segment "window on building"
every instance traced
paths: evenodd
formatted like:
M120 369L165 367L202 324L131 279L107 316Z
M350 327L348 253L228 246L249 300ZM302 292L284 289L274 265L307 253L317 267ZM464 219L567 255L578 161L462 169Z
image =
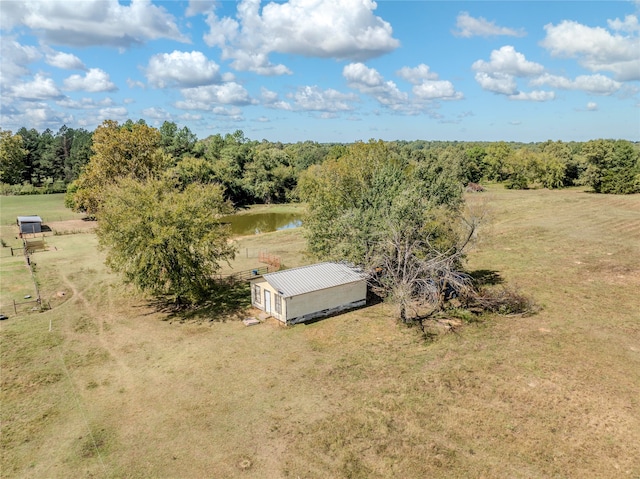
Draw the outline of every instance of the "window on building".
M261 289L259 285L255 284L254 287L254 302L257 304L261 304Z
M282 314L282 298L280 295L276 294L275 297L275 309L276 313L281 314Z

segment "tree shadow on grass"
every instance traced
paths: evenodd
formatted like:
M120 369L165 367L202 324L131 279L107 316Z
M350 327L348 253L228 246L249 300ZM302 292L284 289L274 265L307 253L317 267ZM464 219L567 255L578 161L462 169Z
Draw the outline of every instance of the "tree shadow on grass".
M164 321L193 322L222 322L243 319L246 311L251 304L250 284L245 282L226 281L212 286L207 293L206 298L196 305L180 307L164 298L158 298L150 302L151 306L158 311L168 313Z
M499 272L494 270L484 269L480 269L478 270L471 271L467 274L472 278L474 287L489 286L503 284L504 281Z

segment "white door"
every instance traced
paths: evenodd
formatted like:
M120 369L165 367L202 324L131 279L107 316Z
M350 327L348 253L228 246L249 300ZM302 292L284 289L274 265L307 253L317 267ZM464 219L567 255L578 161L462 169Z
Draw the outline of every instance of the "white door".
M265 311L266 313L270 313L271 311L271 296L269 291L265 290L264 291L264 297Z

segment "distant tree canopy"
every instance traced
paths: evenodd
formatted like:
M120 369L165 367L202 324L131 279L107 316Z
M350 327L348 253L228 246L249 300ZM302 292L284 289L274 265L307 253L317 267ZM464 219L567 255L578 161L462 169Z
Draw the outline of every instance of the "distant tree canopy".
M637 162L640 145L623 140L599 140L586 142L547 141L543 143L427 141L394 141L387 144L398 156L407 160L416 160L421 156L435 157L455 165L457 178L463 184L493 181L502 183L508 188L559 188L583 184L600 193L631 193L640 191ZM165 168L173 168L183 160L194 159L205 160L210 180L223 185L225 197L237 205L290 201L296 199L296 186L300 175L310 167L343 156L350 144L322 144L311 141L289 143L249 140L241 130L226 134L216 134L200 139L187 127L166 120L157 129L150 126L143 120L128 120L119 127L133 133L141 128L147 129L158 142L154 146L168 158ZM92 149L93 135L106 127L106 121L93 132L62 126L56 134L48 129L41 132L23 127L16 132L22 139L22 147L26 152L21 161L14 162L6 155L0 159L6 165L13 165L0 179L0 192L4 194L27 194L39 192L60 192L80 177L83 171L90 170L89 159L97 154ZM83 185L71 184L68 189L75 193Z
M467 281L460 268L464 250L473 233L473 227L465 230L460 211L462 192L457 165L439 159L428 154L417 154L414 161L400 155L395 146L380 141L350 145L341 157L309 168L299 180L299 195L308 205L308 214L305 223L309 250L322 259L345 260L364 267L372 279L372 285L397 305L399 317L404 321L410 320L409 310L413 309L413 315L426 306L438 307L444 300L444 291L451 287L464 288Z
M33 192L33 186L42 187L45 192L62 192L66 188L66 184L75 179L90 156L91 133L83 129L73 129L63 126L55 135L49 128L41 133L34 129L20 128L13 136L21 138L21 148L25 151L18 162L13 163L11 176L3 175L0 182L10 185L28 185L24 188L16 188L7 192L23 194ZM11 161L9 157L0 151L0 161L5 162Z

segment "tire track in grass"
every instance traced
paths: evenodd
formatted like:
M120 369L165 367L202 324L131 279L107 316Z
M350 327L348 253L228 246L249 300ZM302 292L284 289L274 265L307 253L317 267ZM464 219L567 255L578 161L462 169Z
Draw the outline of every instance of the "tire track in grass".
M101 347L108 353L110 358L115 362L118 367L118 374L122 386L128 388L134 388L134 383L132 376L132 369L122 360L121 355L117 349L113 346L111 341L107 337L107 333L104 327L105 317L111 322L114 318L111 312L100 311L86 297L84 292L90 288L94 283L90 283L81 290L77 288L74 282L69 279L67 275L63 273L61 276L64 282L71 291L76 303L80 303L92 323L96 325L97 331L96 336ZM67 330L66 333L70 336L79 336L77 332ZM110 292L107 292L109 305L113 304ZM84 341L87 335L82 335ZM68 328L71 326L67 323Z

